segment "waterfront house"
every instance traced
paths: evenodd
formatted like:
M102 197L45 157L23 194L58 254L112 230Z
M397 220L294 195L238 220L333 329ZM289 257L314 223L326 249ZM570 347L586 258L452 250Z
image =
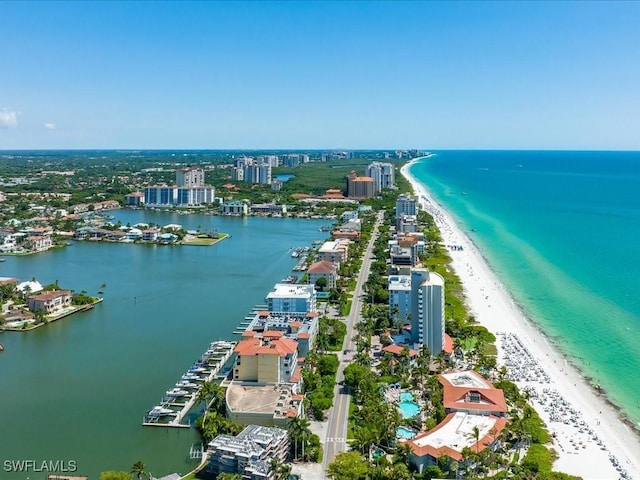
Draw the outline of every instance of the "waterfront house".
M170 233L163 233L157 236L157 241L159 244L166 245L171 244L177 241L178 237L177 235Z
M109 231L103 238L106 240L110 241L117 242L121 241L126 238L126 232L116 230L114 231Z
M34 279L35 280L22 282L16 286L16 290L17 290L23 293L28 292L26 293L34 294L39 292L43 290L43 287L41 283Z
M159 229L155 228L148 228L142 231L142 240L145 241L156 241L158 237L161 232Z
M31 312L44 311L46 315L52 314L64 308L71 306L72 296L71 291L67 290L56 290L44 292L36 295L30 296L28 300L28 307Z
M6 230L0 230L0 251L7 252L11 252L15 250L17 246L19 236L12 230L4 229Z
M47 250L53 246L53 242L49 236L43 236L35 235L27 237L27 238L25 243L28 249L38 252Z
M127 241L135 241L141 239L143 236L143 231L137 228L132 228L126 232L126 237Z

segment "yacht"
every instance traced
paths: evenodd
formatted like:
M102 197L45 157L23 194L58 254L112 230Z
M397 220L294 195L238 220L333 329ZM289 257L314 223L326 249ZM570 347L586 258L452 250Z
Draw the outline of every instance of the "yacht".
M198 384L191 382L185 381L181 381L175 384L178 389L193 388L198 388Z
M161 416L176 415L176 412L168 408L161 406L154 406L148 413L149 415L156 416Z
M167 391L166 394L167 396L174 397L188 396L191 394L187 390L181 389L177 387Z

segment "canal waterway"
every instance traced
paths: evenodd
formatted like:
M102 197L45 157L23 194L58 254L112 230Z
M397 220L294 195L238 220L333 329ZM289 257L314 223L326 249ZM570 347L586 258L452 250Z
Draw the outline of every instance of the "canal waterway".
M328 221L275 218L228 218L123 209L112 214L123 223L153 222L162 225L177 223L188 229L218 230L232 235L214 246L157 246L77 242L64 249L25 257L9 257L0 266L0 275L28 280L35 276L42 284L58 281L61 287L96 295L102 288L105 301L90 311L75 315L30 332L4 332L0 339L5 348L0 357L0 479L43 478L46 472L8 472L6 461L33 460L39 465L44 461L76 462L78 473L96 480L102 470L130 470L133 463L141 459L155 477L173 472L186 473L195 463L187 458L191 445L200 442L195 429L141 427L143 416L206 349L211 341L235 339L232 333L254 305L261 303L274 284L290 274L296 259L290 257L290 247L308 246L313 241L327 237L317 229Z

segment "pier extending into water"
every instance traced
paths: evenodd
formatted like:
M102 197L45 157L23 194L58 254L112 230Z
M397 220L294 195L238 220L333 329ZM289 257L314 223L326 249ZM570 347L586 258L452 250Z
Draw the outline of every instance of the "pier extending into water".
M178 381L172 389L167 391L163 396L159 405L155 406L144 415L142 425L146 426L188 428L192 425L181 422L197 402L199 392L204 382L210 382L220 374L224 366L232 355L236 342L224 341L211 342L209 347Z

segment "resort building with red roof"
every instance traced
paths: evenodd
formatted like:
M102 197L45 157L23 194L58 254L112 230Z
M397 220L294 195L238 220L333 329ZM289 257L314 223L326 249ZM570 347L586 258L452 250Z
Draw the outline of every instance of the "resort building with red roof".
M448 415L435 428L417 435L406 443L412 449L409 458L421 473L425 466L437 464L440 457L445 456L452 461L460 462L463 458L462 449L469 448L478 452L495 444L496 440L508 421L506 417L507 407L503 391L494 387L491 383L475 371L451 371L439 375L439 381L443 387L443 404Z

